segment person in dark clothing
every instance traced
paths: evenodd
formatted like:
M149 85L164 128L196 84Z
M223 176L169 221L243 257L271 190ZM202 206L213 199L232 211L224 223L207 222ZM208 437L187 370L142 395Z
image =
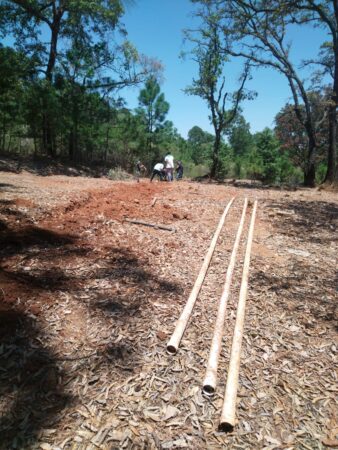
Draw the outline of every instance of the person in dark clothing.
M146 173L146 168L142 163L141 161L137 161L135 168L135 174L137 182L139 182L139 178L141 177L142 173Z
M182 179L183 175L183 166L181 161L179 161L177 162L176 171L176 180L178 180Z

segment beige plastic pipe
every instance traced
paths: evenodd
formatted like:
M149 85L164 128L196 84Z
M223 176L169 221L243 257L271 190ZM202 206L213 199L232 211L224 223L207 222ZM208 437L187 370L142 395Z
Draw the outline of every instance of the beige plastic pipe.
M221 349L225 316L227 304L230 293L230 289L235 263L245 219L246 210L247 208L248 200L246 197L244 204L242 214L237 233L232 252L226 275L226 279L224 285L222 295L219 302L219 306L215 325L213 337L210 350L208 363L203 385L203 391L205 394L212 395L214 394L217 382L217 374L218 362Z
M167 345L167 350L170 354L174 354L177 352L180 342L185 330L198 295L204 280L207 271L220 233L229 210L235 198L233 197L229 202L222 215L217 228L215 232L199 273L189 297L180 317L177 322L175 329Z
M243 334L246 300L248 285L250 258L253 237L255 218L257 206L257 201L255 201L252 213L248 236L247 245L244 262L241 286L237 310L237 314L232 346L229 368L227 379L225 394L220 423L220 429L223 431L230 431L234 428L235 422L236 401L238 386L240 361L240 357Z

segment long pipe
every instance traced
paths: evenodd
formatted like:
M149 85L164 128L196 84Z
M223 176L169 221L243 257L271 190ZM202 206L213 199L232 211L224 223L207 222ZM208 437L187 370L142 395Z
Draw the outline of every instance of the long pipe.
M232 252L226 275L226 279L224 285L222 295L219 302L219 306L214 331L214 333L211 345L207 368L203 384L203 391L205 394L212 395L215 391L217 380L217 372L219 356L221 351L222 340L226 309L229 296L232 277L235 265L236 257L245 220L245 217L248 201L246 197L244 204L242 214L237 233Z
M240 359L241 348L243 335L246 300L248 287L250 257L253 237L255 218L257 206L257 201L255 201L252 213L248 236L247 245L243 268L242 280L237 310L237 314L232 346L229 368L227 379L225 395L220 422L220 429L224 431L230 431L234 428L235 422L236 401L237 395L239 375Z
M234 200L234 196L229 202L222 215L217 228L215 232L199 273L189 297L180 317L177 322L175 329L167 345L167 351L171 354L175 354L177 351L195 303L203 282L207 271L220 233L229 210Z

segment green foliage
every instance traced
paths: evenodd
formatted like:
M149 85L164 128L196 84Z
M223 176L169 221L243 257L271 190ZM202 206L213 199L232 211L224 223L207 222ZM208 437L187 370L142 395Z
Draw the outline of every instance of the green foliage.
M327 164L323 162L318 165L316 173L316 182L319 184L323 182L325 178L327 170Z
M220 154L220 160L218 169L217 174L217 178L221 179L226 178L230 178L239 177L239 173L237 169L237 162L233 150L230 146L223 143L221 147Z
M26 132L25 113L25 105L27 93L27 88L32 72L32 65L30 59L25 57L23 53L15 51L14 49L0 46L0 120L1 126L0 149L4 152L11 151L13 145L17 145L19 136L24 136Z
M221 12L218 8L223 2L196 1L200 6L201 27L197 33L187 34L194 46L191 54L198 64L198 75L186 92L198 96L208 102L214 134L209 133L196 126L192 127L186 140L181 137L172 122L166 119L169 109L169 104L161 91L156 73L161 70L160 65L138 53L134 46L125 39L123 27L119 23L122 11L121 1L116 0L92 2L85 0L62 2L51 1L42 8L39 1L24 0L19 2L5 1L0 4L0 33L9 32L15 43L15 49L0 46L0 148L2 152L45 154L70 160L75 163L103 164L110 168L111 179L125 179L125 171L133 172L135 161L140 159L150 171L155 163L163 160L164 155L170 150L176 159L183 162L185 177L203 176L210 173L220 178L243 178L258 179L266 183L299 182L305 158L306 136L302 127L295 128L297 117L288 104L280 114L276 129L277 139L273 131L267 129L252 136L248 122L240 114L240 103L244 98L253 97L243 88L249 76L249 66L245 67L236 92L226 92L224 64L229 56L225 51ZM316 125L318 180L322 180L325 169L323 157L327 142L327 121L321 120L327 104L327 94L307 93ZM139 95L139 108L135 111L127 110L123 98L116 99L116 88L141 82L145 84ZM107 38L107 33L117 29L121 31L122 43ZM327 47L321 57L332 65L332 48ZM41 39L42 27L51 33L51 39ZM301 104L298 111L303 114Z
M144 89L141 90L138 98L140 107L138 111L140 116L144 118L146 129L147 132L151 135L157 130L164 121L167 114L169 110L169 103L165 101L164 93L160 93L160 88L159 84L154 77L151 77L146 81Z
M155 77L151 77L146 81L144 89L141 90L138 98L139 102L139 107L136 112L141 128L141 133L143 130L144 148L147 154L146 158L149 166L157 160L161 159L160 155L163 150L168 149L167 143L174 139L175 139L175 131L172 122L164 121L169 110L169 104L165 99L164 94L160 92L160 86Z
M200 164L196 165L190 161L187 161L189 162L183 160L182 162L184 167L184 177L187 178L192 178L192 179L205 176L209 174L211 168L207 165Z
M198 126L195 126L189 130L188 134L188 138L187 142L190 150L190 155L192 160L196 165L203 164L211 162L212 156L212 149L214 138L214 136L209 133L204 131Z
M30 139L34 140L35 152L46 153L53 157L66 155L73 161L90 161L98 156L106 161L109 149L102 149L104 142L109 144L109 123L111 110L106 107L107 99L113 91L124 86L136 85L161 70L160 64L139 54L133 45L125 39L125 31L119 21L123 13L122 1L118 0L103 1L75 0L64 2L53 0L44 4L35 0L24 0L17 2L6 0L0 3L0 35L10 34L18 53L11 49L1 49L4 57L0 63L0 90L7 83L12 91L14 84L28 87L24 95L15 94L17 105L25 105L23 113L29 132ZM5 138L13 142L14 126L10 130L4 129ZM116 40L112 38L112 31L120 31ZM0 98L1 111L9 111L8 107L2 106ZM9 77L15 78L18 82L13 84ZM18 117L18 111L12 112Z
M169 106L165 100L155 79L150 79L140 93L140 108L133 112L125 107L123 99L112 100L108 97L103 97L98 90L88 90L84 85L61 70L56 72L52 83L45 79L37 77L34 68L34 61L11 49L0 48L0 72L4 75L0 79L0 118L3 123L1 145L2 151L17 151L43 154L42 125L47 115L52 131L52 141L56 156L70 160L76 163L103 164L112 168L109 173L111 179L119 180L126 179L126 170L132 174L136 160L140 159L147 167L149 173L155 163L163 160L164 155L170 150L174 155L176 160L180 159L183 163L185 177L207 176L213 163L213 146L215 137L197 126L192 127L186 140L181 137L172 122L164 119ZM287 151L281 147L274 133L268 129L251 136L249 125L242 116L238 116L227 132L230 140L227 144L221 139L219 153L218 178L242 178L259 179L266 183L298 182L300 178L300 169L294 166L294 161ZM79 77L82 70L86 73L86 65L82 64L77 73ZM322 176L325 166L318 172Z
M236 119L227 132L230 144L236 156L243 156L251 151L255 145L250 130L250 124L246 122L242 115L238 115Z
M262 177L265 182L270 183L276 180L279 181L280 179L279 168L278 164L279 148L279 143L274 134L272 130L265 128L262 132L256 133L254 137L258 156L262 162Z
M248 126L242 127L244 122L241 119L240 126L236 126L230 131L230 135L235 130L231 141L235 148L229 145L222 144L220 163L218 174L218 178L231 178L259 180L266 184L295 183L299 183L302 179L302 174L301 170L293 165L292 161L286 152L280 150L280 144L273 131L267 128L261 132L252 135L248 135ZM251 144L246 146L244 152L238 150L236 146L240 142L246 142ZM240 134L243 129L243 135Z

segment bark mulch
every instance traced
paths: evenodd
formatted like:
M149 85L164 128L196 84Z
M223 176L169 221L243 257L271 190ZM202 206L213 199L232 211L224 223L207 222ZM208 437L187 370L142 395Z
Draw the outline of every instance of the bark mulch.
M114 182L108 180L61 176L41 177L24 172L20 174L1 173L0 198L0 448L7 449L212 449L321 449L338 447L337 368L337 342L338 320L336 267L338 200L334 193L302 189L291 191L258 188L254 186L238 187L207 183ZM218 304L245 197L259 200L250 269L250 277L240 374L237 411L238 424L230 435L217 430L225 386L249 220L248 215L237 259L227 313L216 394L212 399L203 396L201 391ZM190 292L224 208L234 195L235 201L226 220L206 278L178 353L174 356L166 354L166 344ZM128 223L126 218L172 227L174 232Z

